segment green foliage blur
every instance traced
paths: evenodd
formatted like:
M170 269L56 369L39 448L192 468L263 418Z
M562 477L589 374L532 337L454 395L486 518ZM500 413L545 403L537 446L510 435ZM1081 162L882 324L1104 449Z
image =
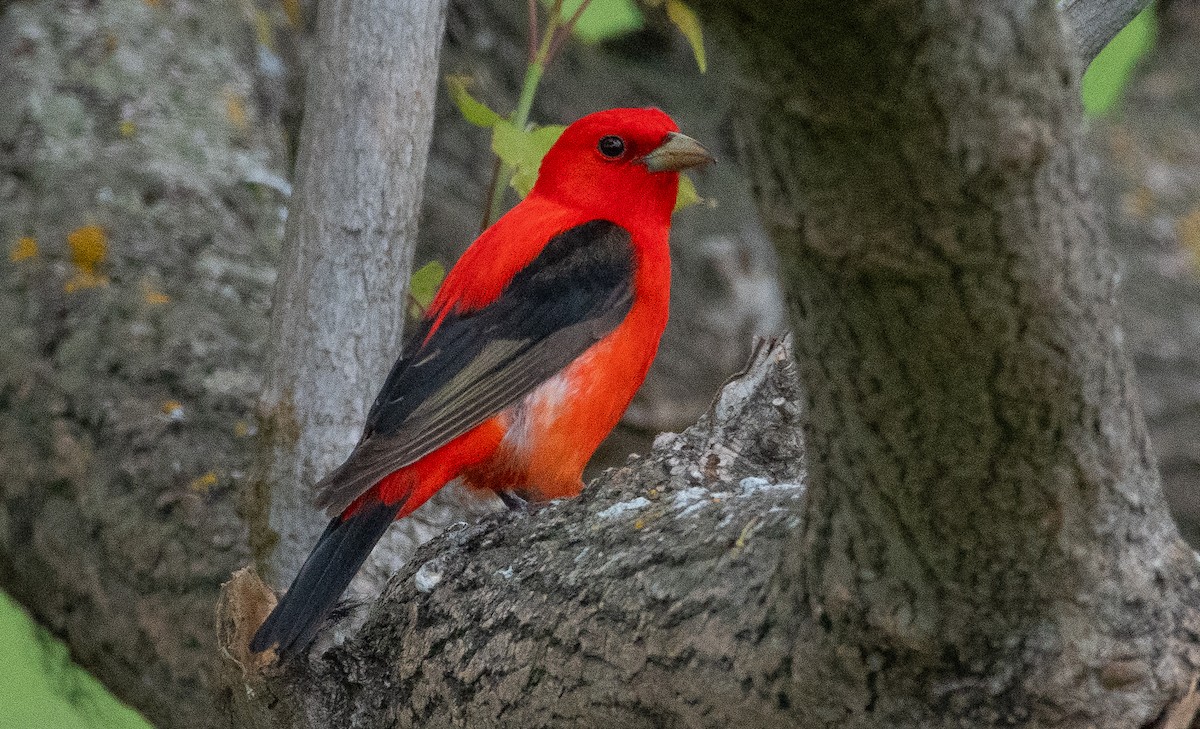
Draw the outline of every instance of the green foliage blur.
M150 729L150 725L137 713L119 702L93 677L71 661L66 647L33 622L25 612L4 593L0 593L0 723L0 729Z

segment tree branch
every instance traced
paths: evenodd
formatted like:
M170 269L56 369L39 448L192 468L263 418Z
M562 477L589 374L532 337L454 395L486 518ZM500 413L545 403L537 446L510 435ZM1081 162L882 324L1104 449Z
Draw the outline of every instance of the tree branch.
M317 49L310 67L305 113L271 326L272 366L260 407L266 437L272 447L268 455L269 473L259 484L250 507L252 547L277 585L285 586L296 573L328 519L311 506L311 485L339 464L356 441L370 403L366 394L375 391L398 353L411 267L438 86L438 57L445 21L446 1L332 0L318 5ZM372 561L391 562L385 542ZM421 537L403 534L394 538L415 543Z
M664 713L688 715L688 705L710 706L709 688L756 675L758 665L786 661L787 643L769 644L755 629L739 635L739 626L769 624L771 575L779 567L788 535L796 529L803 449L797 434L800 395L787 342L763 341L744 373L729 382L700 422L679 435L663 434L650 455L602 476L580 497L454 529L433 541L394 577L378 604L352 606L343 622L365 621L350 640L331 648L328 634L310 650L311 659L262 672L243 648L272 597L256 579L241 575L225 587L219 611L223 645L230 655L223 678L239 727L356 727L494 725L533 727L582 726L658 727ZM766 725L746 718L769 715L752 696L740 696L706 719L706 725ZM592 683L642 686L616 704L595 700ZM379 680L393 687L386 697L376 693ZM735 678L726 676L735 658ZM615 638L635 634L636 642Z
M1078 51L1085 68L1122 29L1140 12L1150 4L1151 0L1061 0L1060 9L1066 18Z

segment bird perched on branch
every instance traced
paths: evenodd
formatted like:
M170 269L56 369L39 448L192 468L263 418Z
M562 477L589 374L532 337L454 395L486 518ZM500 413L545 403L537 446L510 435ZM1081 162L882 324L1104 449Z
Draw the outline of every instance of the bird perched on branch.
M461 477L468 487L494 491L509 504L578 495L586 462L618 421L647 374L668 318L670 266L668 236L681 171L713 160L702 145L682 134L668 115L656 109L614 109L587 115L569 126L544 157L536 183L527 197L480 235L451 270L370 409L361 440L344 463L317 484L317 504L333 517L291 586L250 642L254 652L273 648L283 657L304 648L392 521L407 516L451 480Z

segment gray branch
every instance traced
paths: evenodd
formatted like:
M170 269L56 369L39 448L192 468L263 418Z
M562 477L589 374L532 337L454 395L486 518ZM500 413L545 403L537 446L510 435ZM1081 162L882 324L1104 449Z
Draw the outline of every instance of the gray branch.
M399 351L438 84L438 57L445 21L446 1L331 0L318 4L317 45L310 67L305 112L271 328L272 364L260 414L274 449L268 454L269 472L254 493L251 540L278 585L285 586L296 572L324 526L327 517L312 508L311 486L342 461L357 440L370 400ZM388 561L387 549L379 549L374 559ZM269 528L261 519L269 502Z
M1060 7L1067 20L1084 67L1088 65L1119 32L1140 12L1149 5L1151 0L1062 0Z

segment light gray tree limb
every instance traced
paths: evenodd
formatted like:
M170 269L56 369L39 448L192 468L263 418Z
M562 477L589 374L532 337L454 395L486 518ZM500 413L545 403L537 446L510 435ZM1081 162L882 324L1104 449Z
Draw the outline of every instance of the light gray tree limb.
M328 518L313 508L311 486L341 462L358 438L370 400L399 351L438 84L438 58L445 21L446 1L330 0L319 4L315 55L310 65L306 105L271 327L272 354L268 385L261 402L261 418L272 446L267 475L260 481L251 510L251 542L276 584L286 586L313 545ZM269 526L261 518L269 503ZM388 559L381 548L375 559Z

